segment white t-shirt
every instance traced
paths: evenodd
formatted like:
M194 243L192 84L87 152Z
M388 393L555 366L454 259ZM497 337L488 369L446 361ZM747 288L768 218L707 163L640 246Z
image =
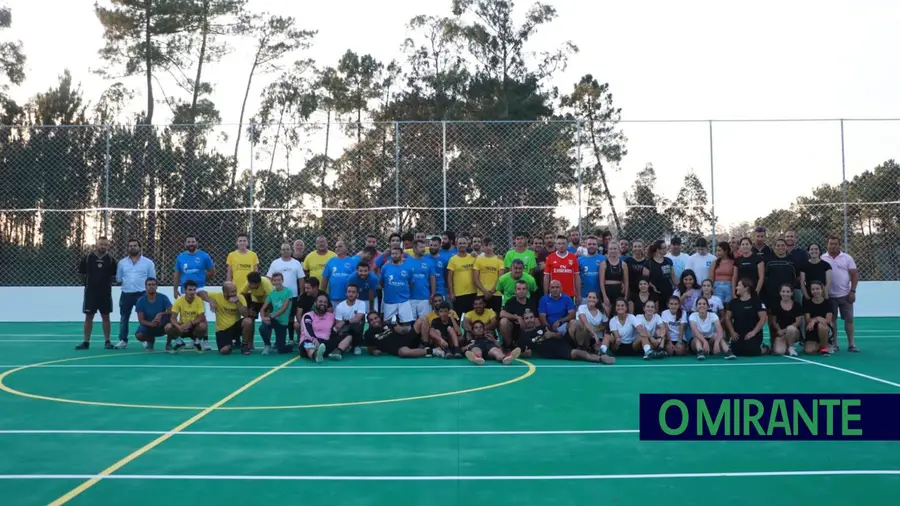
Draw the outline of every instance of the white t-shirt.
M663 325L663 322L661 318L658 314L654 313L649 321L645 318L647 317L643 314L635 316L636 321L638 326L644 327L647 331L650 337L654 337L657 328L661 325Z
M353 305L349 305L347 299L339 303L334 310L335 321L348 321L356 315L361 314L365 316L367 311L367 304L361 300L357 299Z
M709 308L710 313L718 313L724 309L724 304L722 300L719 296L713 295L707 298ZM696 299L691 310L696 313Z
M685 270L687 263L688 256L686 254L682 253L676 256L669 253L664 256L672 261L675 273L676 281L680 280L681 274Z
M715 335L716 327L715 323L719 321L718 316L712 312L708 312L705 320L701 320L699 313L695 312L689 316L689 322L694 324L702 336L709 339Z
M576 316L585 315L587 321L592 327L591 331L600 328L602 324L608 320L606 316L602 310L597 309L597 315L592 315L588 308L586 304L582 304L577 310Z
M611 332L616 331L618 332L621 344L632 344L638 335L635 329L638 323L634 315L628 314L623 324L617 315L610 320L609 326Z
M673 342L679 342L681 335L681 325L687 324L687 316L685 311L681 311L681 316L679 319L678 315L674 314L669 310L665 310L661 316L662 321L667 325L669 338Z
M704 280L709 279L709 273L710 267L716 259L715 255L708 253L704 256L694 252L688 259L686 268L694 271L696 275L696 282L697 286L700 286Z
M282 273L284 281L284 287L290 290L295 298L299 296L298 291L298 284L299 280L304 278L304 270L301 262L293 258L286 261L281 258L277 258L271 264L266 275L270 280L274 273Z

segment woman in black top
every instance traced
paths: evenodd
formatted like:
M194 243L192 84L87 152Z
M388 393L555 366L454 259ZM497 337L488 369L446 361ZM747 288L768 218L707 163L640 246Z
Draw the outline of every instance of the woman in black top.
M629 272L626 264L619 256L619 247L617 242L611 242L608 247L608 256L599 266L600 287L602 294L604 311L607 317L611 317L613 313L613 302L620 298L628 300Z
M657 297L651 290L649 280L646 278L641 278L638 282L638 290L633 294L628 304L630 314L640 315L644 314L644 307L647 302L653 302L657 305L655 307L659 306Z
M755 294L762 294L762 289L764 277L764 263L760 256L752 252L752 243L749 238L745 237L740 240L740 245L741 257L735 255L734 266L734 271L732 277L732 284L734 291L734 298L738 297L737 290L737 284L740 279L749 279L752 285L748 287L753 289Z
M790 356L797 356L794 344L800 334L802 311L800 307L793 299L793 289L792 284L782 284L780 290L780 300L768 308L770 316L769 320L773 338L770 340L774 354L782 355L786 353Z
M647 252L649 256L648 267L644 269L643 275L648 278L652 289L661 301L666 300L673 295L674 288L677 283L673 261L665 256L665 245L664 241L658 240L649 247Z
M731 351L725 356L726 360L733 360L736 356L758 356L768 354L769 349L763 345L762 329L767 320L766 313L755 291L753 281L749 279L742 279L736 283L737 296L730 302L726 313L725 324L731 337Z
M813 354L818 353L824 356L830 355L829 342L833 337L833 311L831 303L825 297L825 287L820 281L813 281L810 285L810 292L811 298L804 301L803 309L807 324L807 333L804 348L805 354Z
M635 240L632 244L632 256L624 259L629 269L629 293L631 296L638 292L638 284L640 280L644 278L644 270L648 265L648 260L645 255L644 246L642 240Z
M766 258L765 265L764 287L766 295L764 302L771 315L771 309L779 303L781 299L780 292L782 285L787 284L793 287L797 279L797 270L792 258L788 255L786 242L780 238L775 241L774 253ZM770 325L770 331L774 330Z
M813 243L808 246L808 260L802 267L800 274L801 282L801 288L805 299L811 299L810 286L813 281L818 281L823 284L825 290L825 294L827 294L831 284L832 268L829 263L821 259L821 250L818 244Z

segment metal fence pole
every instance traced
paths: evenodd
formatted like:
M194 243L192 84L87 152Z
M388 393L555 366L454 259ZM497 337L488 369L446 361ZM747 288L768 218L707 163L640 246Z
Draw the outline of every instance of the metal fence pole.
M447 191L447 177L448 169L447 146L447 128L446 121L442 121L442 162L443 182L442 186L443 196L443 230L448 230L448 221L447 200L448 196Z
M577 172L577 205L578 209L577 220L577 226L580 238L583 234L582 225L582 194L583 184L582 161L582 120L577 120L576 146ZM621 235L622 231L617 231L617 234Z
M713 130L713 124L711 120L708 122L709 132L709 142L710 164L710 185L711 209L712 245L711 243L710 247L714 253L717 243L716 238L716 218L715 195L714 170L714 153Z
M400 233L400 225L399 192L400 168L400 127L399 122L395 122L395 213L396 231Z
M248 240L250 248L253 248L254 232L254 171L253 173L254 166L253 162L254 158L255 138L255 123L250 123L250 150L249 173L248 207L249 212ZM234 163L238 164L237 158Z
M846 174L845 150L844 121L842 118L840 121L841 147L842 179L842 192L843 214L843 249L845 252L849 252L849 238L848 219L847 188L848 184Z
M110 232L109 228L110 220L110 213L109 209L110 205L109 198L110 176L110 151L111 135L109 125L104 126L106 140L105 163L105 186L104 205L105 209L104 214L104 234L109 236Z

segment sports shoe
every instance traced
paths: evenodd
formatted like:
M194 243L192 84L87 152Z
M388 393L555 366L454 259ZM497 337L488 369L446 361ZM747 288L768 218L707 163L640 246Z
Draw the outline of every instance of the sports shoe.
M788 351L788 356L793 357L797 357L798 355L796 349L792 346L788 348L787 353Z
M433 351L433 356L437 358L444 358L446 353L444 349L442 348L434 348Z
M339 348L331 352L328 356L329 359L335 361L341 361L343 357L342 352Z
M504 365L508 365L519 358L522 352L522 350L518 347L513 350L504 358L502 362Z
M83 342L78 345L76 345L75 350L87 350L91 347L89 342Z
M110 341L106 341L104 345L104 348L108 350L116 349L115 348L115 347Z
M204 350L202 346L201 342L198 338L193 340L193 345L197 351L202 353Z
M319 363L323 362L324 356L326 349L326 347L324 343L320 343L316 349L315 356L315 363Z
M203 340L202 341L202 347L203 351L212 351L212 348L210 344L209 345L209 340L205 339Z
M831 353L828 347L824 347L819 350L821 356L829 356L832 354Z
M835 343L831 348L831 353L840 351L840 349L839 345Z
M154 349L155 341L151 340L147 340L149 341L145 341L142 343L145 351L151 352L155 350Z
M706 359L706 355L702 352L697 354L697 360L699 361L703 361Z
M128 345L128 341L126 340L119 340L116 345L114 345L115 350L116 349L126 349Z
M482 365L485 363L484 359L475 355L473 351L469 350L465 352L465 357L471 362L476 365Z
M353 349L353 354L357 356L363 355L362 354L362 347L358 346L355 346Z
M178 352L181 348L185 347L185 343L183 339L179 337L180 338L177 338L173 347L172 346L172 351Z
M854 353L858 353L860 352L859 347L858 349L855 345L853 346L849 346L848 348L848 352Z
M262 355L267 355L271 354L272 350L272 347L269 345L264 345L263 352L262 350Z
M654 352L649 350L647 351L645 351L643 355L643 360L649 360L651 359Z
M729 349L724 358L726 360L734 360L736 359L736 355Z

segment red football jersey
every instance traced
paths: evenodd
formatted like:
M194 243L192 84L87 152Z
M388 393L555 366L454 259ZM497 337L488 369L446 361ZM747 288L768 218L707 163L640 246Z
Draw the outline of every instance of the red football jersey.
M578 272L577 255L568 252L562 257L558 252L554 252L547 257L545 267L545 273L549 274L551 281L560 281L562 288L562 293L574 298L575 296L575 277Z

